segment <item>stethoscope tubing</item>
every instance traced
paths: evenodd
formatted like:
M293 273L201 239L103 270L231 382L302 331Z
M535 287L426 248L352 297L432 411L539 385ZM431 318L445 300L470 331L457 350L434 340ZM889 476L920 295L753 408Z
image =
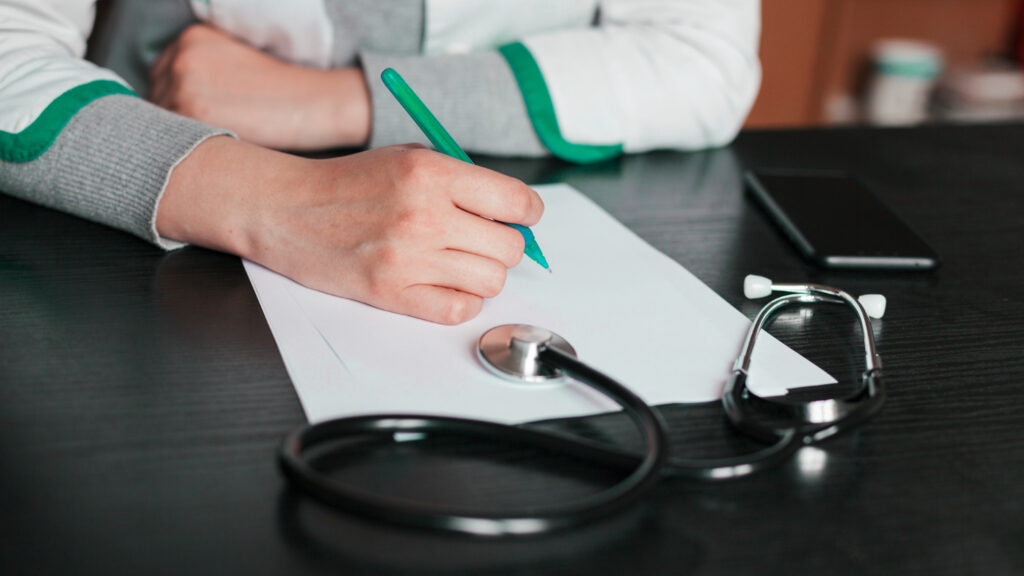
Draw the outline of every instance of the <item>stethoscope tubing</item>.
M725 415L735 428L767 446L743 456L717 459L688 459L669 457L666 428L659 414L626 386L554 347L541 346L539 361L604 394L619 405L640 431L644 447L641 454L621 450L587 439L474 419L416 415L379 415L343 418L300 427L285 437L278 454L279 466L293 485L326 504L359 515L413 527L429 528L484 537L537 535L584 524L631 506L663 476L710 481L737 479L772 468L789 459L800 447L822 441L858 425L877 413L886 399L878 357L866 312L852 296L837 289L818 285L775 285L776 289L792 292L767 303L753 321L722 398ZM323 444L370 438L389 443L399 432L498 440L539 449L599 466L618 469L627 473L621 481L602 491L564 504L510 512L466 510L382 496L353 488L317 470L308 454ZM796 403L760 398L746 386L750 362L758 334L779 310L790 304L813 302L846 303L857 313L864 335L866 368L859 388L847 398ZM787 421L787 425L774 425L763 421L766 412Z
M361 515L416 527L432 528L480 536L529 535L569 528L609 515L631 505L657 482L665 462L667 440L664 426L658 414L638 396L622 384L555 348L547 347L540 351L541 361L592 387L617 403L635 423L643 438L645 452L641 458L563 436L485 421L459 418L404 415L369 416L339 419L299 428L287 436L279 452L279 463L286 476L300 488L325 503ZM415 433L455 435L508 441L540 448L580 459L632 470L622 481L599 493L554 507L533 509L526 514L506 512L475 512L383 497L353 489L320 473L303 454L323 441L335 442L344 438L371 435L392 435L396 433Z

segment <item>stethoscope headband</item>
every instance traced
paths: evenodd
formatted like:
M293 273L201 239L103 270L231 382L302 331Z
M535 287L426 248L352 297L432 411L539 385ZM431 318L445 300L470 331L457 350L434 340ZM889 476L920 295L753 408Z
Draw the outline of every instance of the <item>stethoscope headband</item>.
M749 328L740 355L734 363L733 373L723 395L723 406L730 422L740 430L763 442L775 442L792 434L796 434L805 445L818 442L859 424L879 411L884 401L885 392L882 383L882 361L876 350L870 318L880 319L884 315L886 304L884 295L870 294L856 298L841 289L815 284L775 284L762 276L748 275L744 283L744 293L749 298L759 298L774 292L786 292L763 306ZM844 398L835 398L798 403L763 398L751 391L747 385L752 357L758 336L779 311L792 304L820 303L847 304L857 314L863 338L865 366L860 383L853 393ZM767 424L756 415L769 415L785 423Z

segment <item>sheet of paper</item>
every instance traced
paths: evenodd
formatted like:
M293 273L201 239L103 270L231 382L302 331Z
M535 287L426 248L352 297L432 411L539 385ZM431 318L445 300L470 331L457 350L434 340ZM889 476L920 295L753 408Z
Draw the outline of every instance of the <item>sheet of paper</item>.
M480 316L460 326L442 326L380 310L306 288L250 262L244 263L308 418L312 423L336 417L382 413L420 413L478 418L509 423L606 412L618 406L578 383L518 384L493 376L482 367L474 349L483 332L502 323L530 323L559 333L573 345L581 359L623 382L651 404L710 401L719 398L750 321L677 263L654 249L577 191L566 185L536 187L546 203L545 217L533 230L553 269L551 274L527 259L510 271L503 293L486 302ZM789 388L835 382L826 373L773 338L761 339L751 368L751 388L764 395L783 394Z

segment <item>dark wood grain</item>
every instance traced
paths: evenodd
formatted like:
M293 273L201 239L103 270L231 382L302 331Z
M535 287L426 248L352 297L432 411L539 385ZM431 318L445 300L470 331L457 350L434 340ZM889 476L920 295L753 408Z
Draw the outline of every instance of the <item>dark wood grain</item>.
M750 316L757 306L742 300L741 278L752 271L785 281L811 280L889 296L889 313L875 329L891 394L883 413L856 433L802 451L793 461L761 476L721 485L666 480L636 510L571 533L514 542L487 542L405 530L337 514L290 492L273 464L276 444L304 416L239 260L193 247L167 255L127 235L0 195L0 572L7 574L463 574L791 574L1024 574L1024 243L1024 125L1008 126L744 133L729 149L694 154L654 153L583 168L549 161L486 159L481 163L534 182L567 181L578 188ZM743 193L740 178L743 168L840 168L858 174L937 249L944 266L934 273L827 273L804 263ZM445 440L424 451L404 446L355 458L342 473L348 481L388 493L479 506L521 506L600 489L617 476L518 447ZM854 321L844 310L816 310L778 323L772 331L843 379L855 376L860 360ZM732 455L756 446L730 431L716 405L664 406L676 453L692 456ZM542 425L627 445L636 441L627 422L616 414Z

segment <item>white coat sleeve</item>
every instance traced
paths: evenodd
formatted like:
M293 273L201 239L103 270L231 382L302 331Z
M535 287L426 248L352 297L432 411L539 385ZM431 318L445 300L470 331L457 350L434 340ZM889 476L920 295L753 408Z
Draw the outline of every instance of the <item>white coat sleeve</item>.
M760 84L760 67L757 54L760 26L760 0L605 0L600 3L596 25L529 36L500 48L517 80L533 124L542 142L557 156L576 161L598 160L622 152L640 152L659 148L696 149L726 144L734 138L751 108Z
M5 0L0 5L0 191L30 201L123 230L169 249L177 245L160 237L155 228L156 208L173 168L205 138L226 132L164 111L134 96L134 92L114 73L82 60L94 17L93 0Z
M64 125L78 109L99 97L111 94L132 94L131 89L113 73L83 60L86 39L91 30L94 13L94 0L7 0L0 5L0 103L0 158L7 160L28 161L45 151Z

